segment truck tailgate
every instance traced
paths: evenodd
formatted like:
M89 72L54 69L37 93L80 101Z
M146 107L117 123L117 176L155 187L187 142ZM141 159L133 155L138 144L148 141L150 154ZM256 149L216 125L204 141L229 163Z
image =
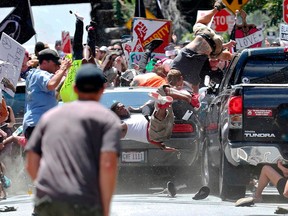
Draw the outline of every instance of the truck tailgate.
M284 86L269 86L269 88L263 86L247 87L243 87L243 98L244 96L243 105L243 130L244 140L247 141L272 142L288 142L288 87L283 85Z

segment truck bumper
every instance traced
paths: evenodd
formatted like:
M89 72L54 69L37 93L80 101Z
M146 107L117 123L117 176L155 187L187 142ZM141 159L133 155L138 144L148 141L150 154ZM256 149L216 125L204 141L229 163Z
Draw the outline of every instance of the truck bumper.
M283 160L284 159L279 150L276 146L242 146L232 147L232 145L227 145L228 148L225 149L225 151L228 161L234 165L247 164L256 166L259 164L277 164L278 159L279 160Z

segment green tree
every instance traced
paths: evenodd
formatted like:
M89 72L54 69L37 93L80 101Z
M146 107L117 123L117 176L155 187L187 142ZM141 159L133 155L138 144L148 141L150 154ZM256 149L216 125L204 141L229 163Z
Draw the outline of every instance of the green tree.
M243 8L246 13L249 14L253 13L261 8L262 8L261 12L269 17L269 22L267 23L267 27L276 26L280 25L278 24L282 22L283 22L283 10L282 3L283 5L283 0L250 0Z

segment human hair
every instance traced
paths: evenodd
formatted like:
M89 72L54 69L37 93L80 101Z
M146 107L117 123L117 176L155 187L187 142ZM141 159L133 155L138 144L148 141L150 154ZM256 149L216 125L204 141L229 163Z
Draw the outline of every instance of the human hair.
M174 86L178 85L177 84L181 79L182 75L180 71L175 69L171 69L168 73L167 76L167 80L169 84L169 85Z
M112 104L110 108L110 110L114 112L115 113L116 113L116 109L118 105L120 102L116 102Z
M165 69L163 65L159 65L161 66L155 66L153 70L153 72L157 74L157 75L163 77L164 79L167 75L165 71Z

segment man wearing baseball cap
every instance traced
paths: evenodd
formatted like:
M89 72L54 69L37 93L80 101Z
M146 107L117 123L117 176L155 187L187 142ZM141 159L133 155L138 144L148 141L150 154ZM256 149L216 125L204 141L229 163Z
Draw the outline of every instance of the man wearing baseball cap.
M47 48L39 52L38 56L39 64L42 64L40 63L44 61L42 60L48 60L46 61L50 60L52 61L57 65L61 65L61 61L59 56L57 52L54 50Z
M95 64L86 64L81 66L77 73L75 83L74 89L78 96L78 100L57 107L44 114L34 131L26 147L27 153L27 170L35 183L36 188L35 211L41 215L49 215L108 216L109 212L110 204L115 187L117 172L117 163L120 150L120 140L121 124L119 118L114 113L103 106L99 102L104 90L106 80L101 70Z
M55 93L55 90L62 78L70 67L71 65L71 60L66 59L61 62L57 52L48 48L39 52L38 57L39 63L39 67L31 69L28 73L26 80L26 86L25 111L23 122L23 130L26 138L28 139L43 113L44 113L58 104Z

